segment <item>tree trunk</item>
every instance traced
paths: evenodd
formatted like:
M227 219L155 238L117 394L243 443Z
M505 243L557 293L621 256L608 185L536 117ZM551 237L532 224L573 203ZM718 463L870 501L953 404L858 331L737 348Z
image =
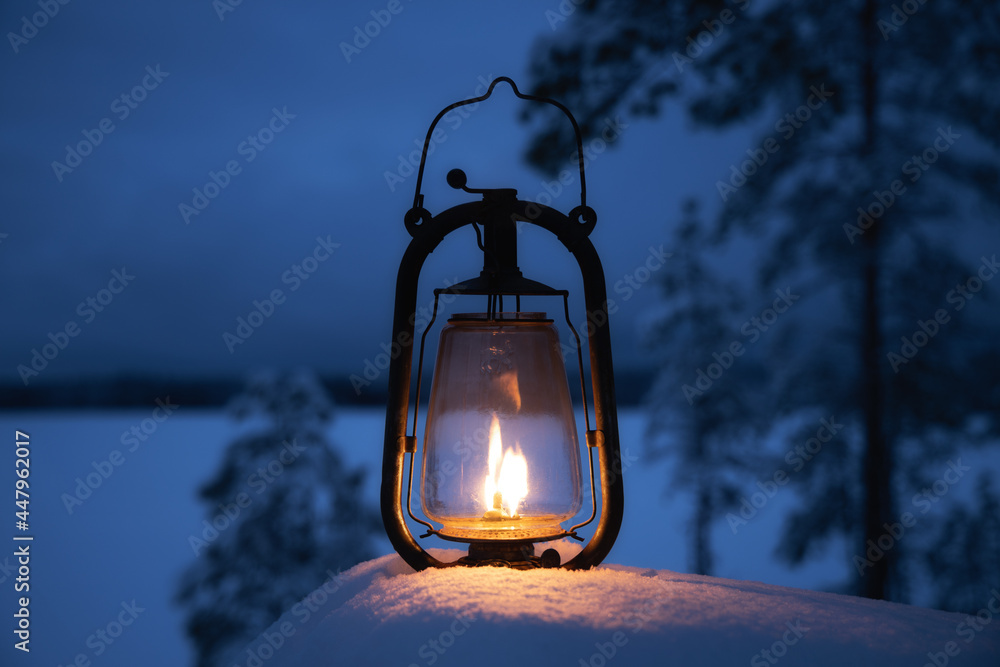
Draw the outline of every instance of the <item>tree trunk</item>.
M710 532L713 515L712 497L714 476L707 472L713 464L709 457L706 429L703 424L704 417L700 414L694 414L694 468L696 472L695 487L695 507L692 519L692 563L695 574L710 575L713 568L713 557L710 540Z
M878 558L868 558L869 543L877 545L879 537L885 532L884 525L892 522L891 472L892 464L889 444L883 426L884 401L882 377L882 334L880 324L879 282L880 276L880 226L885 224L887 210L877 223L869 228L862 238L864 258L862 273L863 288L861 322L860 360L864 422L865 454L862 477L864 497L864 535L862 552L871 564L862 574L861 595L876 599L886 599L891 593L889 586L890 573L898 555L894 544ZM862 67L864 142L861 148L862 164L868 164L877 140L877 85L875 69L876 29L876 0L866 0L860 17L864 46L864 59Z
M711 575L713 567L710 537L710 531L712 518L711 483L703 475L698 484L697 504L694 521L694 565L695 573L703 575Z

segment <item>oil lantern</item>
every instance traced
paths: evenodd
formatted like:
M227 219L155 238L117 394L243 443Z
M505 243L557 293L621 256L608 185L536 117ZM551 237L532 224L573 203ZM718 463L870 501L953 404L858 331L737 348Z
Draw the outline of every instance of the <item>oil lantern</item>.
M578 124L565 106L553 100L520 93L512 79L499 76L482 96L457 102L440 111L428 130L418 171L413 206L403 218L412 239L401 260L396 283L391 359L381 487L381 511L390 542L405 561L417 570L433 567L492 565L585 569L599 564L609 552L620 528L624 505L606 289L602 265L589 236L596 223L596 213L587 205L582 139ZM580 205L565 214L548 206L518 199L515 189L471 189L463 172L455 168L446 175L450 186L481 197L432 215L424 206L421 186L430 138L439 120L454 108L487 100L499 82L506 82L520 100L555 105L574 126L579 157ZM518 225L533 224L553 234L576 259L583 281L591 392L587 391L581 336L571 322L567 290L553 288L523 276L517 261ZM417 285L423 262L447 235L472 226L484 266L479 275L434 292L433 315L417 339ZM422 438L418 430L425 341L436 322L442 294L455 295L474 307L450 317L441 329ZM444 563L427 552L416 540L432 536L469 545L467 557ZM564 366L566 357L579 366L585 429L580 439ZM588 543L565 563L554 548L536 555L536 544L569 537ZM561 321L542 312L521 310L521 297L548 297ZM590 508L584 508L584 471L589 472ZM573 340L560 342L558 328L564 323ZM577 532L597 520L588 541ZM421 516L413 512L415 480ZM422 525L422 535L415 537L410 525ZM414 348L418 346L414 381ZM588 397L593 396L593 421Z

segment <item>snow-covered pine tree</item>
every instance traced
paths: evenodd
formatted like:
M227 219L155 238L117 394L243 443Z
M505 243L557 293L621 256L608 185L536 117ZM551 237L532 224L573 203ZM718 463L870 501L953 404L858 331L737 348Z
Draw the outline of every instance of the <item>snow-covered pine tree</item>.
M723 202L712 224L713 236L725 243L739 230L759 239L754 248L761 291L798 283L818 317L793 317L796 359L773 363L772 402L789 412L819 409L845 423L857 444L846 457L817 457L808 476L796 476L803 500L781 539L782 554L797 564L832 537L846 537L845 565L852 573L844 588L872 598L906 599L906 567L923 561L913 539L901 540L854 572L850 561L886 536L886 526L898 522L922 480L957 450L1000 437L1000 419L987 418L987 437L971 436L966 425L979 415L996 415L998 385L988 349L999 334L983 296L960 311L948 295L971 279L993 259L1000 202L1000 95L993 84L1000 76L1000 6L992 0L947 0L908 4L885 0L861 0L758 3L745 0L590 0L550 23L555 31L540 40L532 60L533 94L558 99L572 109L586 138L597 137L616 114L656 116L666 101L678 97L699 126L719 129L749 124L758 129L758 140L721 169L716 188ZM568 124L553 114L542 126L527 157L553 174L576 145ZM951 319L935 328L934 322L918 328L940 310ZM960 321L976 332L972 337L958 334ZM611 141L631 141L635 129Z
M688 490L695 502L690 522L690 566L693 573L713 574L712 526L739 502L739 478L762 463L763 456L751 438L769 425L761 420L764 411L760 401L760 384L764 376L755 350L748 349L749 338L741 335L739 323L746 306L735 286L725 282L718 267L706 266L706 225L699 219L697 202L690 200L683 205L681 221L673 236L674 258L662 274L661 287L666 298L647 335L647 343L659 369L647 400L651 414L646 437L650 457L672 459L674 473L666 488Z
M994 487L994 480L986 473L978 476L971 508L960 505L949 513L946 521L941 522L937 536L926 553L928 569L933 573L934 604L941 609L974 614L985 606L1000 580L1000 496Z
M333 405L311 372L261 373L250 379L244 392L231 405L236 417L250 427L227 447L220 469L199 493L208 506L208 521L217 531L190 538L197 559L183 575L177 600L188 609L187 633L197 648L197 667L222 667L221 659L234 650L238 651L298 601L318 587L330 574L372 557L372 536L381 529L377 513L362 501L363 470L349 470L325 436L325 428L333 416Z

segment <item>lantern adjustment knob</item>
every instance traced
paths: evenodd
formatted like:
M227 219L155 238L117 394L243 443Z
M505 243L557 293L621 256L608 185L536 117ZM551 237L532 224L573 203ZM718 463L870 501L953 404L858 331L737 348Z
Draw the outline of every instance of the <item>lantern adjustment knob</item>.
M464 171L456 168L449 171L446 177L446 180L449 186L455 189L459 189L471 194L482 194L485 200L491 200L516 199L517 193L516 189L509 188L480 189L467 187L467 177Z
M459 169L452 169L447 174L446 179L449 186L455 189L466 189L467 177L463 170Z

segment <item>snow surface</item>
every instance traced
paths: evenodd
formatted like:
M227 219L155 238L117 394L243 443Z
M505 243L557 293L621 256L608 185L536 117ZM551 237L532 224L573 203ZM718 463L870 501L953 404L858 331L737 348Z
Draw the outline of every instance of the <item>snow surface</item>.
M899 604L757 583L611 565L588 571L543 570L519 571L503 568L452 568L415 572L394 553L359 565L329 581L291 610L226 665L314 667L333 665L410 667L428 665L475 667L538 665L601 666L612 663L629 666L771 664L823 666L896 665L997 666L1000 662L1000 622L981 624L962 615ZM1000 591L995 592L994 613L986 608L984 616L1000 616ZM453 560L460 551L434 550L439 559Z

